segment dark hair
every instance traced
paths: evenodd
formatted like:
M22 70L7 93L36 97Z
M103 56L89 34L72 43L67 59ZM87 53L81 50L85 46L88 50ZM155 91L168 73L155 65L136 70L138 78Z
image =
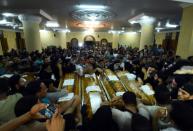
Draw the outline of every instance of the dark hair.
M42 69L39 73L38 75L40 78L41 79L51 79L51 76L52 74Z
M70 73L75 71L75 69L76 69L74 64L70 63L68 64L70 65L65 65L64 67L64 64L62 69L63 73Z
M41 81L46 85L46 86L48 89L50 84L54 84L54 81L50 79L45 79Z
M34 80L36 81L32 81L29 83L28 84L24 91L24 95L36 95L36 93L38 93L41 89L40 84L41 86L42 81L40 80Z
M185 131L191 131L193 128L193 109L190 105L186 104L181 101L176 101L172 103L172 108L170 114L170 116L171 118L179 129Z
M161 105L168 104L170 102L171 96L169 89L164 85L162 85L158 86L156 89L155 87L155 92L154 96L158 104L163 104Z
M186 83L188 84L183 84L185 85L181 88L186 91L191 95L193 95L193 84L191 83Z
M10 90L9 89L8 79L4 78L0 78L0 94L6 93Z
M175 78L174 78L177 84L177 87L180 88L181 88L183 84L187 82L189 80L187 80L185 75L176 75Z
M132 116L131 127L132 131L152 131L152 128L151 123L148 119L143 116L136 113L135 112Z
M113 122L112 116L112 112L110 107L108 106L103 106L99 108L93 116L93 119L91 121L91 130L94 131L117 131L118 129L118 127L114 121Z
M17 92L16 85L17 84L18 84L21 77L19 74L17 74L13 75L13 76L9 78L9 82L11 90L11 94L13 94Z
M124 103L126 104L130 104L137 105L136 95L132 92L131 92L128 91L124 93L122 97Z
M15 108L15 114L17 117L22 115L28 112L28 110L29 112L31 108L36 104L37 104L38 100L39 99L35 96L25 96L23 97L16 103Z

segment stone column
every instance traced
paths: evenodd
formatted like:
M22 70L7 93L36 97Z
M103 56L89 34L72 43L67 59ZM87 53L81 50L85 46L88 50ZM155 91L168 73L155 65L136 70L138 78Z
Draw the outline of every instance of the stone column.
M193 16L192 18L193 10L193 6L188 6L190 7L185 7L183 10L183 14L181 23L181 27L180 32L179 39L177 47L177 52L175 53L183 58L187 58L189 56L193 56Z
M141 31L140 46L140 50L144 49L144 46L147 45L153 45L154 39L154 31L155 27L154 22L156 21L152 18L149 18L152 20L146 20L148 21L142 20L140 23L141 27Z
M114 35L113 33L113 37L112 48L115 49L113 48L118 48L119 36L118 32L117 34L116 32Z
M64 32L60 31L62 32L58 32L59 38L59 46L62 48L67 48L66 41L66 34L68 33Z
M3 55L3 49L2 51L1 41L0 43L0 55Z
M24 29L24 35L27 51L31 52L37 50L41 52L42 46L41 48L40 34L39 29L39 25L42 19L41 18L41 17L36 16L20 15L19 17L20 21L22 21Z

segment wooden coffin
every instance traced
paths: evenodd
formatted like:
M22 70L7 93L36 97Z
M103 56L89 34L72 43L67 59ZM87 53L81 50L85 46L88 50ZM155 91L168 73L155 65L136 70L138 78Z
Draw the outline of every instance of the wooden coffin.
M81 84L80 77L75 73L69 73L65 74L63 78L60 79L60 81L58 89L63 89L67 90L68 93L75 93L73 94L81 96Z
M101 87L95 74L94 74L90 76L88 75L84 75L86 76L82 77L82 98L83 104L85 104L87 108L87 112L88 118L92 118L92 116L100 106L103 100L104 102L104 99L107 99L103 89Z
M118 96L120 95L118 94L123 94L126 90L126 89L119 79L118 78L115 73L108 69L105 69L103 74L99 77L99 79L104 88L105 91L107 95L108 100L111 100L113 97Z
M155 99L153 95L148 95L141 91L140 89L141 83L140 84L137 80L136 82L136 79L129 79L126 74L130 73L126 71L120 71L115 73L117 74L117 75L121 81L127 89L129 91L134 92L139 99L141 99L144 104L146 104L150 105L155 104Z

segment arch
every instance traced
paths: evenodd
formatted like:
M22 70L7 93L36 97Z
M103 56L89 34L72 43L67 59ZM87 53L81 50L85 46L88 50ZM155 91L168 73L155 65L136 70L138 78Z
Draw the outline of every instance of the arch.
M84 42L84 47L89 49L93 49L95 46L96 42L95 41L95 37L91 35L87 35L86 37L85 35Z
M78 47L78 39L76 38L72 38L70 44L71 42L71 47L74 48Z
M91 35L88 35L84 37L84 43L85 41L89 41L92 42L90 41L95 42L95 37Z
M103 45L107 45L108 44L108 40L106 38L102 38L101 41L102 46Z

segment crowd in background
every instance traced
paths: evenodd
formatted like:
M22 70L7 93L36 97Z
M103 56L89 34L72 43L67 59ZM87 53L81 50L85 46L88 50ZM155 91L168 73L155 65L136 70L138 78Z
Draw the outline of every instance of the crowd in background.
M161 46L154 45L152 46L146 46L140 52L138 48L122 47L121 45L118 49L106 48L93 48L87 49L83 48L75 49L65 49L53 47L43 49L42 52L36 51L30 53L25 50L18 51L12 50L0 57L0 76L7 74L15 74L8 78L0 78L0 130L5 131L14 130L23 131L28 130L69 131L73 130L90 131L159 131L193 131L193 75L189 74L184 74L176 75L174 72L184 66L193 67L193 56L182 60L180 56L176 56L174 50L166 51ZM107 68L113 71L125 70L137 76L136 79L142 81L144 84L149 83L155 92L154 96L156 100L156 105L146 105L139 100L133 92L126 92L120 97L113 98L112 101L104 102L94 115L91 120L87 118L84 105L81 108L81 101L79 96L75 96L69 101L58 104L56 104L59 97L68 94L67 90L60 91L57 89L60 79L67 73L74 72L81 76L85 74L90 74L95 73L99 75ZM51 118L47 119L38 112L47 108L47 106L52 104L56 106L56 112ZM33 75L34 80L27 81L22 77L26 75ZM122 104L123 109L116 108L117 104Z

